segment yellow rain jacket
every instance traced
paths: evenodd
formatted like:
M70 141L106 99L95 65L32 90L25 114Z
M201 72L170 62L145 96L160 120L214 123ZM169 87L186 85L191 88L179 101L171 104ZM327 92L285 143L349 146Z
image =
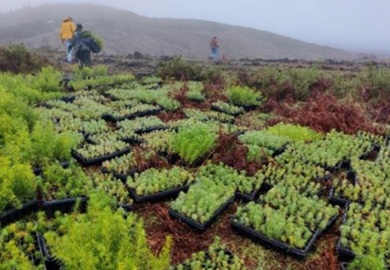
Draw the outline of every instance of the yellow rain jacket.
M61 41L63 41L68 40L73 38L73 35L76 29L76 27L73 21L70 17L68 17L63 20L60 30L60 37Z

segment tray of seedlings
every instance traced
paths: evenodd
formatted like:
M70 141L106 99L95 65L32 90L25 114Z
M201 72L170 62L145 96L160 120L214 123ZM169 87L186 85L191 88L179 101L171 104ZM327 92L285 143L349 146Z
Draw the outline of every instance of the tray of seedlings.
M168 199L177 196L182 191L187 191L189 187L195 180L193 174L183 168L176 166L169 169L161 169L151 168L140 173L135 173L133 177L128 177L127 182L130 193L136 202L156 201Z
M310 198L302 197L295 188L280 186L276 186L270 190L267 194L261 197L258 203L251 202L244 206L238 208L236 214L231 220L231 224L238 232L242 233L259 242L293 256L302 259L307 256L316 240L335 220L338 215L338 207L328 205L317 197Z

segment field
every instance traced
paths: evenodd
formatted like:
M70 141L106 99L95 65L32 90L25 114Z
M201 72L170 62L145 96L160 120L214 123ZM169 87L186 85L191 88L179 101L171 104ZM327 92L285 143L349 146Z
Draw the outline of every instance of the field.
M142 56L113 57L94 57L94 67L81 69L74 65L63 64L59 54L45 52L46 56L60 60L54 66L30 56L28 65L0 63L2 70L18 71L0 74L0 145L0 269L58 269L62 264L67 269L358 269L387 269L390 264L390 181L390 140L389 133L390 111L390 71L385 63L360 62L356 63L327 61L321 62L248 60L213 62L190 61L179 58L155 59Z

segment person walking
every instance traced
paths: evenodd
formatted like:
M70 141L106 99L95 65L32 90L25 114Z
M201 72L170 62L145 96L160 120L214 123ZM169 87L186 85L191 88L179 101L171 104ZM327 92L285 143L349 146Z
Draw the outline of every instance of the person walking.
M91 39L86 37L83 28L82 24L77 24L76 30L73 38L70 43L68 50L71 50L73 47L75 51L75 57L78 61L80 66L90 66L92 65L91 58L91 47L90 43Z
M211 51L211 57L213 60L217 60L218 58L219 50L219 46L218 41L216 36L214 36L211 41L210 43Z
M62 43L66 45L67 56L67 60L68 62L72 62L72 58L73 58L72 54L72 50L69 50L70 43L73 38L76 27L71 17L68 17L63 20L63 21L60 28L60 38Z

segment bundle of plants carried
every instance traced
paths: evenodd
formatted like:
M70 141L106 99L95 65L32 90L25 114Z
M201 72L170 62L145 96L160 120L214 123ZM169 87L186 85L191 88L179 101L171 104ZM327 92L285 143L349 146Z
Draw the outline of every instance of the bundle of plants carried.
M0 230L0 269L24 269L28 270L39 269L44 269L43 258L39 251L35 236L37 227L32 221L24 222L19 222L13 223L5 227Z
M130 213L126 213L120 209L113 211L111 208L111 200L101 193L96 194L91 194L88 210L86 214L81 214L76 217L69 215L57 217L63 231L53 230L43 233L52 256L58 261L67 269L105 269L109 270L120 269L168 269L170 265L170 249L171 239L168 237L158 257L150 249L147 240L142 221L134 215Z
M195 180L193 175L185 169L180 167L175 166L169 169L159 169L151 168L147 170L140 173L135 173L133 177L128 177L127 181L127 185L130 187L130 191L132 195L137 202L143 202L148 200L157 199L163 199L168 196L173 196L177 194L181 191L188 189L189 185Z
M231 186L227 186L216 182L209 178L205 177L197 177L197 182L190 187L187 193L181 192L176 200L171 203L170 214L175 217L200 230L206 229L218 216L221 213L233 202L235 188Z
M262 95L261 92L257 92L252 89L248 87L238 86L233 86L227 89L227 94L229 102L237 106L241 106L245 108L251 109L257 107L263 103L265 99Z
M380 206L374 206L371 202L367 202L363 205L355 203L349 204L348 208L343 220L343 223L340 227L341 234L337 249L340 255L347 259L351 259L374 255L380 265L390 265L390 255L388 252L390 249L390 230L388 225L390 221L390 210L381 208Z
M182 270L191 269L195 270L208 269L216 269L239 270L243 270L247 268L244 265L243 261L236 256L231 253L221 241L221 239L217 236L207 250L208 251L202 251L192 254L192 256L184 262L174 267L169 268L172 270Z
M243 113L244 113L244 108L239 106L236 106L219 100L217 101L212 103L211 108L213 110L228 114L233 116L237 116Z
M171 148L173 152L178 154L182 158L190 165L193 165L200 162L212 151L215 146L217 138L217 134L207 125L199 122L191 126L185 127L180 128L176 134L174 135Z
M103 40L95 34L94 34L90 31L83 31L82 34L82 38L85 39L90 48L92 52L97 53L99 53L103 48Z

